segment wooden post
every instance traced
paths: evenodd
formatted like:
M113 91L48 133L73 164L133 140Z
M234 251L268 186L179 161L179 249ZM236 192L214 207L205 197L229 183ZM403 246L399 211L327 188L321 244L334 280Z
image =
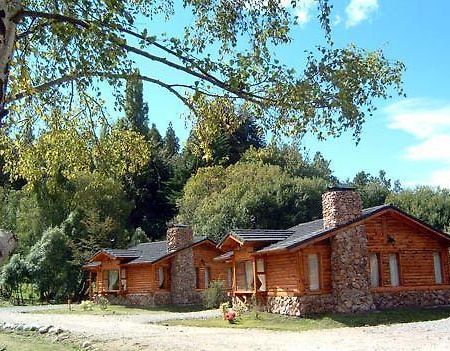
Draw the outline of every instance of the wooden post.
M253 256L253 283L254 287L253 288L253 292L255 295L256 298L257 288L257 273L256 262L256 258L257 257Z
M89 298L92 298L93 292L92 277L92 272L93 271L89 270Z
M232 295L233 297L237 289L236 271L236 264L234 254L232 260L233 273L232 290Z
M122 291L122 287L121 276L121 268L119 265L118 274L118 283L119 295Z

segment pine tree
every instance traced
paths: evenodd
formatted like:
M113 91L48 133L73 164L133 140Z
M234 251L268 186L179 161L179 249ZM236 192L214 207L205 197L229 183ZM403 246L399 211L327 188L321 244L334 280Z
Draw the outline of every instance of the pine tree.
M176 135L175 131L171 122L170 121L163 141L164 147L164 151L165 155L167 158L171 158L179 152L179 139Z
M149 130L148 125L148 105L143 100L143 84L141 80L135 79L132 75L127 82L126 89L125 114L125 118L124 122L125 126L131 129L139 132L146 136Z

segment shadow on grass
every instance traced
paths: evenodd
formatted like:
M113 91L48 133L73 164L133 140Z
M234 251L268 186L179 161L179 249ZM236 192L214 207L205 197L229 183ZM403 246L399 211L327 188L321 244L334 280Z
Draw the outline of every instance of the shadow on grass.
M315 320L320 320L326 318L328 318L344 326L352 327L371 326L395 324L438 320L448 318L450 317L450 306L439 306L441 307L419 308L403 308L388 310L368 312L369 313L339 314L334 314L314 315L306 317Z

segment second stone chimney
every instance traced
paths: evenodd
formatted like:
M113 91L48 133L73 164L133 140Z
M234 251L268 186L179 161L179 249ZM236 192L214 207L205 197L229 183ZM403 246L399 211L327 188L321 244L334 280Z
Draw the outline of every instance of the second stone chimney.
M369 311L375 308L370 290L367 239L365 232L365 227L363 223L356 223L340 228L330 240L331 244L331 256L332 286L336 312L351 313ZM354 188L348 187L333 187L323 194L322 199L324 229L331 229L350 222L361 216L362 212L361 198Z
M177 224L170 227L167 231L166 237L167 243L167 248L168 252L173 252L188 246L193 243L193 231L188 226L181 224Z
M190 246L193 242L193 231L187 225L177 224L168 228L166 236L167 246L168 253L179 251L172 257L171 266L171 275L170 279L171 283L171 301L175 304L190 304L199 303L201 296L196 291L196 275L194 263L194 255L192 246Z
M322 205L324 229L333 228L351 221L361 216L362 212L362 204L361 199L358 193L354 188L346 186L342 186L338 187L330 187L322 196Z

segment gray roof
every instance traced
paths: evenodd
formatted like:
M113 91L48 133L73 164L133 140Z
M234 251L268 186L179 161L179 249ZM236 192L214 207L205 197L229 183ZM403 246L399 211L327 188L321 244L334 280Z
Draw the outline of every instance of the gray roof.
M101 251L105 252L111 256L112 256L119 259L134 258L135 258L139 257L140 253L138 251L129 249L116 249L106 248Z
M153 263L173 253L173 252L168 253L167 241L157 241L144 243L139 244L128 249L103 249L103 251L118 259L123 259L128 260L128 265L134 264L149 263ZM193 244L199 243L205 240L210 240L203 237L194 237Z
M218 256L213 259L215 261L226 261L230 259L234 256L234 252L232 251L227 251L229 252L225 252L225 253Z
M241 241L244 242L259 241L257 242L264 241L271 242L283 240L287 238L294 233L292 230L285 230L263 229L236 229L231 231L231 235Z
M264 248L258 251L262 253L267 252L283 249L289 248L306 242L315 238L319 237L324 234L333 230L337 228L332 228L324 229L323 224L323 219L320 219L313 221L299 224L289 229L295 232L290 236L284 240L279 241ZM381 205L373 207L364 209L363 208L361 216L350 222L344 224L338 227L347 225L351 223L365 218L381 210L388 208L394 208L390 205Z

